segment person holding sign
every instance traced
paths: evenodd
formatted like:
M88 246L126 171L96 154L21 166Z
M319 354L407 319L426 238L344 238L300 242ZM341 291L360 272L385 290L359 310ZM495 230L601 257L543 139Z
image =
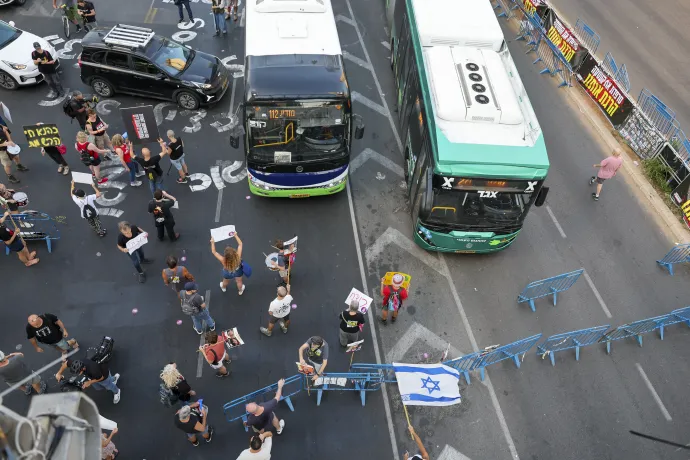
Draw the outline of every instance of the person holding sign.
M329 352L329 347L326 341L321 336L313 336L299 348L299 359L300 365L304 365L308 360L310 365L314 367L315 371L311 380L316 381L324 373L328 362Z
M102 225L100 220L98 211L95 200L102 195L101 193L94 184L90 184L96 193L87 196L83 190L74 188L75 184L72 180L70 194L74 202L80 209L80 214L83 219L86 219L89 224L101 238L106 235L107 231Z
M139 170L139 164L133 160L130 153L133 147L130 141L126 142L121 134L115 134L112 138L112 143L115 152L118 156L121 163L129 173L130 181L130 185L133 187L137 187L142 185L142 181L137 181L135 177L142 177L145 173Z
M117 246L120 251L128 255L137 271L138 277L138 281L143 284L146 280L146 275L140 264L148 264L152 263L152 260L146 259L143 249L140 247L131 253L127 247L128 242L141 235L149 235L139 227L126 221L122 221L118 225L119 232Z
M274 244L274 247L279 250L277 261L271 261L273 268L278 270L282 280L286 285L289 281L288 273L290 268L290 264L294 258L293 254L295 250L295 245L293 242L286 247L282 239L277 239Z
M165 240L165 230L171 242L177 241L181 234L174 232L175 222L171 209L177 201L175 197L162 190L156 190L154 193L154 198L148 205L148 212L153 214L155 227L156 227L159 241Z
M39 262L39 260L36 256L36 251L29 252L25 243L19 234L19 230L15 226L15 230L8 229L4 224L6 218L10 216L10 212L6 211L0 221L0 238L11 251L17 253L19 259L28 267L32 266Z
M402 287L404 280L403 275L396 273L392 278L392 285L385 285L385 278L381 278L381 288L380 293L383 298L383 307L380 321L385 325L387 324L388 312L392 312L391 322L395 322L399 313L399 309L403 307L403 302L408 296L407 290Z
M153 157L148 148L141 148L142 158L137 157L133 148L130 149L130 154L135 161L143 168L149 180L149 184L152 196L156 190L164 190L163 179L163 171L159 164L162 158L169 153L161 139L161 152Z
M353 299L350 303L349 308L339 314L340 323L339 339L341 346L346 347L350 343L358 342L360 329L365 323L364 315L359 310L359 301Z
M287 333L290 320L290 315L291 305L293 298L290 294L290 285L284 286L279 286L277 289L277 296L271 303L268 311L270 318L268 328L260 327L260 332L269 337L272 335L272 331L277 321L279 323L283 333Z
M226 292L227 287L231 279L235 279L239 295L242 295L245 289L243 282L244 270L242 258L242 254L243 244L237 233L232 234L239 245L236 250L229 246L226 247L222 256L216 251L215 244L215 240L211 237L211 251L214 256L222 265L222 280L220 283L220 287L223 292Z

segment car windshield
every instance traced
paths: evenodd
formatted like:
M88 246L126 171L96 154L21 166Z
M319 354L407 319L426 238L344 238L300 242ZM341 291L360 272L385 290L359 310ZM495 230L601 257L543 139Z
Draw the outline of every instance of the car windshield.
M160 42L160 47L149 47L152 52L147 52L147 56L151 59L151 61L170 75L175 76L179 75L189 64L193 57L193 51L186 47L163 38Z
M0 20L0 49L3 48L15 40L21 35L22 31L16 29L10 26L6 23Z

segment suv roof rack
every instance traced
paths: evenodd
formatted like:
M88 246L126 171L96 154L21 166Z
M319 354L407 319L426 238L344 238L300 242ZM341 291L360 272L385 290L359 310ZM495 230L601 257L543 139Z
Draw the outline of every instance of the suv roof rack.
M155 35L152 29L133 26L121 24L117 24L107 33L102 41L108 45L119 45L134 49L146 46Z

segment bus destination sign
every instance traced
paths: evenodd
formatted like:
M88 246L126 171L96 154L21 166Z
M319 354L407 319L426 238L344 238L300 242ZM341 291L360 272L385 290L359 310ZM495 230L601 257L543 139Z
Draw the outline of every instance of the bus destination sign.
M453 177L439 176L435 174L433 184L434 188L440 188L446 190L471 191L483 191L487 190L511 193L534 193L538 188L539 180L532 181L493 179Z

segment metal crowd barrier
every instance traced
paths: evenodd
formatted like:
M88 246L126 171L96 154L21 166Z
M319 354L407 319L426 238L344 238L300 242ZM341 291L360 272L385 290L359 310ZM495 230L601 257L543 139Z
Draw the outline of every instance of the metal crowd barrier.
M470 380L469 371L474 370L474 366L482 354L480 352L477 352L447 361L442 363L457 370L463 374L468 385L470 384Z
M600 44L600 36L582 20L578 18L575 25L574 29L573 29L577 37L585 46L589 50L591 54L594 54L597 50Z
M242 419L244 425L245 431L249 430L247 423L247 419L248 413L246 412L245 405L251 402L264 402L274 398L278 387L276 383L226 403L223 407L223 411L228 422ZM303 374L297 374L286 379L280 401L285 401L290 410L294 412L294 407L291 400L291 397L302 391L302 387Z
M673 264L685 263L690 262L690 244L681 244L674 247L661 259L656 261L659 265L667 269L672 276L674 275Z
M367 373L378 372L382 378L381 383L397 383L397 381L393 365L389 364L380 364L358 363L353 363L350 368L352 370L356 370L361 373Z
M553 335L547 338L544 342L537 346L536 354L542 356L542 359L548 355L553 366L555 366L555 352L575 348L576 361L579 361L579 352L581 347L598 343L608 330L611 325L604 325L596 327Z
M19 214L12 214L11 217L19 227L19 234L25 242L38 241L46 241L48 252L52 253L52 241L60 239L60 232L54 220L48 215L44 213L35 211L29 211ZM6 255L9 255L10 251L9 247L6 247Z
M515 7L511 7L506 3L512 0L496 0L496 4L493 6L494 10L501 10L501 12L497 14L497 17L505 17L507 20L513 17L512 11Z
M517 367L520 368L520 360L518 356L527 352L541 339L542 333L530 337L519 340L510 344L502 346L492 350L481 352L472 366L472 370L479 370L482 382L485 376L484 368L488 366L507 359L512 359Z
M664 315L648 318L620 326L601 337L600 342L606 343L606 347L607 353L610 353L611 346L611 342L635 336L641 348L643 342L642 335L653 331L659 328L662 341L663 339L663 329L666 324L674 324L681 321L669 322L671 319L671 314Z
M365 406L366 398L366 392L379 390L384 381L383 373L357 373L350 372L346 373L324 373L322 377L318 378L316 382L310 384L310 377L305 377L304 382L305 388L309 387L317 391L317 406L320 406L322 395L324 391L358 391L360 395L362 406Z
M566 291L577 281L584 271L584 269L581 269L549 278L532 282L528 284L518 296L517 301L520 303L528 302L532 311L535 312L536 308L534 302L535 299L551 295L553 295L553 303L556 307L558 293Z

